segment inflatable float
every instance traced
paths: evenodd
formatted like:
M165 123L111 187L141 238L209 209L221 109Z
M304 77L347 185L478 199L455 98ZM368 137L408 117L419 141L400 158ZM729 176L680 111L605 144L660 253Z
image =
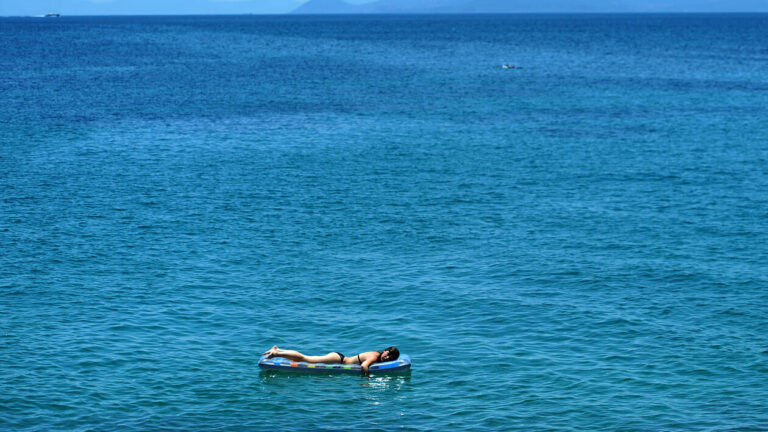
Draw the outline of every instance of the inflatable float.
M261 369L266 370L328 374L362 374L361 365L315 363L297 362L285 358L279 357L268 359L262 355L258 364ZM369 372L373 374L392 373L396 373L409 371L411 367L411 361L409 356L401 354L397 360L387 362L375 363L370 366Z

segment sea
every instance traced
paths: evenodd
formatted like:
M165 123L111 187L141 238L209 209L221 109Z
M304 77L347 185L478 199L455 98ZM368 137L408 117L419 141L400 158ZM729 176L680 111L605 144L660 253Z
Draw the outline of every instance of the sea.
M768 14L556 15L203 16L0 18L0 430L7 431L476 431L768 431ZM258 358L273 345L314 355L337 351L350 355L393 345L412 358L411 373L363 377L261 372Z

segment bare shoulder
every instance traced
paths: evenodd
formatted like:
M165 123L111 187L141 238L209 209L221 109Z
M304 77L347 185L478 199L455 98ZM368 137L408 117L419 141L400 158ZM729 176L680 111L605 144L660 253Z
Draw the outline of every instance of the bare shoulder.
M361 359L365 360L364 361L368 360L377 361L379 358L379 352L377 351L369 351L360 354Z

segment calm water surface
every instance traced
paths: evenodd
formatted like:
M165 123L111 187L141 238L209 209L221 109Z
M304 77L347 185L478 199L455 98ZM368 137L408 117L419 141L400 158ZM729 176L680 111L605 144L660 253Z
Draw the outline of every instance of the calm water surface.
M0 430L397 430L768 430L768 15L252 17L0 18ZM414 359L411 375L378 378L260 374L257 357L273 344L314 354L338 350L348 354L395 345ZM504 71L503 62L523 67Z

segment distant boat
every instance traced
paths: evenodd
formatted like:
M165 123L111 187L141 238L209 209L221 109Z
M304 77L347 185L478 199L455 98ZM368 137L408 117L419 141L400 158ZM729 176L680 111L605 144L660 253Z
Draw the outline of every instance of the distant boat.
M505 69L520 69L522 68L515 65L505 64L501 66Z
M45 17L58 17L62 16L58 13L48 13L43 16Z

